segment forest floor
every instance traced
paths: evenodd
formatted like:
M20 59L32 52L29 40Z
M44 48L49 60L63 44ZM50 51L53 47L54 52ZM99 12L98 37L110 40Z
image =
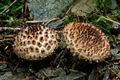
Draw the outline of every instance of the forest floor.
M54 0L41 0L41 2L36 2L36 0L28 0L32 2L27 2L27 0L22 1L18 0L0 0L0 80L120 80L120 22L120 1L118 0L94 0L96 2L91 2L92 0L61 0L56 1ZM81 22L85 22L93 24L99 27L105 34L108 38L111 48L110 53L110 57L102 62L97 63L95 62L90 63L89 61L81 60L74 58L70 55L69 56L69 51L65 49L64 43L61 42L60 48L56 51L57 55L53 55L51 58L47 58L41 61L28 61L17 57L11 50L11 45L13 44L13 40L12 39L13 35L17 34L19 30L22 27L17 27L28 21L35 20L40 21L38 22L46 23L53 19L54 17L58 19L59 20L54 20L50 23L47 25L55 29L61 29L67 24L74 21Z

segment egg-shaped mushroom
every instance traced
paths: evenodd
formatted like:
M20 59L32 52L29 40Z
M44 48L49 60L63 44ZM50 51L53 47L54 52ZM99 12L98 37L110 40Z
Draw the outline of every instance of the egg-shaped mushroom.
M110 45L108 40L105 34L97 27L91 24L87 23L80 23L76 22L72 22L67 25L65 27L62 32L64 37L64 40L66 44L68 49L70 49L71 54L74 56L78 56L79 59L83 59L91 61L97 61L95 62L101 61L108 57L110 53L109 54L110 49Z
M42 25L34 23L35 24L31 23L33 24L27 24L23 25L24 28L17 34L16 35L14 39L15 39L13 47L14 51L17 56L27 60L40 60L45 58L53 54L53 53L58 46L58 36L55 30L51 29L52 28L47 27L44 25Z

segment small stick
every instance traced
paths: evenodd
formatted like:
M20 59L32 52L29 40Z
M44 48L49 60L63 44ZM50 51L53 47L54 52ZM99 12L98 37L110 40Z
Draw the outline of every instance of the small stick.
M120 74L119 74L109 67L108 66L108 70L110 70L110 72L111 72L119 78L120 78Z
M63 53L63 49L57 56L54 61L54 65Z
M17 0L14 0L11 4L4 9L0 14L2 14L8 10L12 5L16 3Z
M97 64L96 69L96 80L100 80L99 77L100 79L99 74L100 74L99 71L99 64Z
M114 23L120 25L120 23L109 18L107 18L103 16L101 16L97 21L98 23L100 19L104 19Z
M12 38L8 38L10 39L6 39L0 40L0 42L7 41L14 41L14 39Z
M5 64L9 62L4 61L0 61L0 64Z
M0 35L0 41L13 40L15 39L13 39L14 35Z
M59 18L53 18L53 19L41 21L26 21L26 23L45 23L45 25L47 25L51 22L57 20L59 20Z
M33 20L35 21L26 21L26 23L41 23L46 21L37 21Z
M54 18L49 20L44 24L47 25L52 22L60 19L61 18Z
M17 31L21 30L21 28L17 28L7 27L0 27L0 32L5 31L7 30L16 32Z

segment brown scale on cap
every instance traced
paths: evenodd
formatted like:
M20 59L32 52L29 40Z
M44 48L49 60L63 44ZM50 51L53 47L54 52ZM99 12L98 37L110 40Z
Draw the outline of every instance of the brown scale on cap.
M107 38L103 32L101 32L101 30L93 25L86 23L80 23L72 22L70 23L66 26L65 27L63 30L64 39L67 45L67 48L71 50L70 51L73 55L74 56L78 56L80 60L81 59L85 59L91 61L97 61L95 62L101 61L108 57L110 49L110 46L108 41Z
M24 25L25 27L15 36L15 40L14 43L13 48L16 54L17 55L22 58L29 60L37 60L45 58L48 56L52 55L54 51L58 46L58 36L56 32L55 31L55 30L49 28L41 25L39 24L28 24Z

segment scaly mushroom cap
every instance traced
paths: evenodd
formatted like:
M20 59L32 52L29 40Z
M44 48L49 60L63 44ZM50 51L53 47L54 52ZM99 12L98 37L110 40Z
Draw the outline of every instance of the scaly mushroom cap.
M101 30L93 25L86 23L80 23L72 22L70 23L66 26L65 27L63 30L64 39L67 45L67 48L69 48L71 53L74 55L72 56L78 56L80 60L81 58L84 59L91 61L97 61L95 62L101 61L106 58L108 57L110 49L110 46L106 36L105 35Z
M40 60L47 57L48 56L52 55L54 51L58 46L58 42L57 39L58 37L56 32L52 29L48 28L48 27L37 24L28 24L23 26L26 27L20 31L15 37L15 39L14 43L13 48L17 56L18 56L25 59L30 60Z

